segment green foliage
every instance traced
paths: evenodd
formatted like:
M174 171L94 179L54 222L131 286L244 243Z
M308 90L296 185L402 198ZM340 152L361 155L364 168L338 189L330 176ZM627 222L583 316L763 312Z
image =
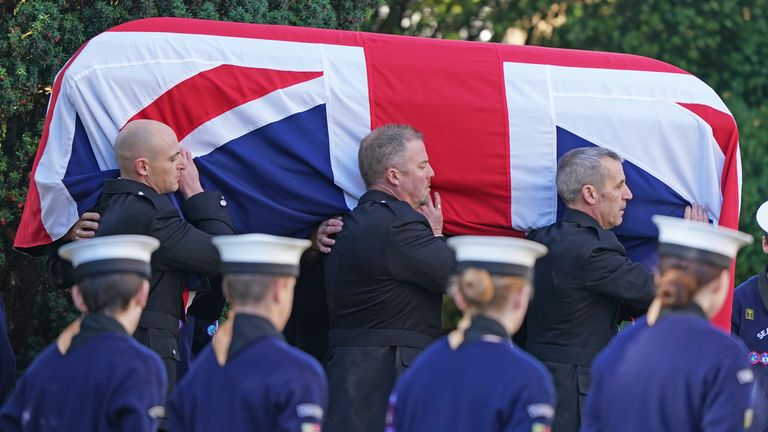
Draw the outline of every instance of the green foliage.
M768 165L768 149L765 144L768 143L768 104L763 104L757 107L750 107L740 100L734 100L730 105L733 113L737 120L740 133L740 145L742 160L743 185L742 190L742 201L740 219L740 230L754 235L756 242L745 248L740 252L737 262L736 281L741 282L760 271L768 262L768 257L763 253L761 242L762 231L758 226L755 220L755 214L759 206L768 199L768 184L763 176Z
M1 288L6 303L12 343L19 357L19 365L23 369L40 348L51 340L75 315L66 293L52 291L47 282L44 262L11 251L25 200L33 160L41 135L43 122L54 76L85 41L103 31L131 20L155 16L186 17L257 23L256 22L326 28L356 29L370 14L375 2L355 0L111 0L6 0L0 2L0 279L5 282Z
M567 2L547 0L492 0L488 1L468 0L457 1L439 0L394 0L385 2L385 5L377 10L372 20L364 28L369 31L450 39L489 41L514 41L518 43L537 44L542 39L550 36L553 28L563 23Z
M768 63L768 46L764 42L768 36L768 0L729 1L711 0L692 0L671 2L667 0L621 1L569 1L565 23L554 30L552 38L540 41L551 46L632 53L647 56L674 64L696 75L714 88L728 101L736 95L752 106L760 104L768 95L768 76L764 72Z

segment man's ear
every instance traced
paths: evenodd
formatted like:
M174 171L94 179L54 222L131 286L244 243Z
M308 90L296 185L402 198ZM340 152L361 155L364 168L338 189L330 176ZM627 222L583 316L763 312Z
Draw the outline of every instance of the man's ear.
M148 280L143 280L140 287L138 291L135 295L134 298L137 303L141 308L145 307L147 302L149 290L150 285Z
M149 171L149 163L148 159L142 157L135 160L134 161L133 166L134 164L134 169L136 173L142 176L147 176Z
M389 183L396 186L399 185L400 178L401 174L398 169L393 167L390 167L386 169L386 176L385 176L388 182Z
M587 184L587 185L582 186L581 190L581 194L584 201L590 205L593 205L597 203L599 196L597 189L592 185Z
M82 313L87 312L87 308L82 297L82 294L78 285L73 285L71 289L71 297L76 308Z
M768 254L768 242L766 241L766 237L764 234L762 237L762 249L764 253Z

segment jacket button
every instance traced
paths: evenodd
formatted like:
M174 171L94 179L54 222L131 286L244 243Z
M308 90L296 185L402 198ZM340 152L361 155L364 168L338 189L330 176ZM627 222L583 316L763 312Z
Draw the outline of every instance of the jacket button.
M223 196L222 196L219 203L220 203L220 206L225 207L227 206L227 202L224 198Z

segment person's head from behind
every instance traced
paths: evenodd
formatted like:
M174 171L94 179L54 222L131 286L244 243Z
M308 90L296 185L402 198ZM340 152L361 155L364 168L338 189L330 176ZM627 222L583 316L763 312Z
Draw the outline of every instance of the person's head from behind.
M377 189L391 194L401 200L408 202L414 209L427 204L429 200L430 185L434 172L430 164L421 133L410 126L390 124L375 129L361 141L358 155L359 169L367 190Z
M159 193L170 193L178 190L181 171L185 168L181 151L181 147L174 131L164 123L152 120L134 120L125 125L116 137L115 146L121 177L131 179L146 184Z
M572 150L563 155L558 162L556 180L557 190L560 197L568 207L584 212L593 217L601 227L608 229L616 227L622 223L625 209L628 201L632 199L632 193L627 185L622 165L623 159L613 151L598 147L585 147Z
M707 317L711 318L721 310L730 289L730 266L740 247L752 242L752 236L731 229L665 216L654 216L653 220L659 229L659 263L655 273L656 287L656 301L662 308L683 309L695 304L701 308Z
M116 273L101 273L85 277L72 287L71 295L76 308L84 313L95 314L103 314L111 316L126 314L139 316L146 303L149 290L149 283L146 277L136 273L118 272Z
M235 314L244 313L259 315L269 320L277 329L282 330L288 319L292 306L295 282L299 272L299 265L302 253L312 244L307 240L288 238L262 234L243 234L241 235L219 236L213 238L212 242L219 252L224 273L223 290L226 298L230 303Z
M515 333L520 327L525 316L532 293L531 275L533 267L537 259L546 254L547 250L543 245L523 239L500 237L468 236L460 236L449 239L449 245L456 250L458 276L454 281L451 293L457 306L469 317L480 314L494 319L501 323L510 335Z
M526 277L518 276L493 275L486 269L471 267L462 271L454 282L457 286L452 290L454 301L462 312L472 315L481 314L501 320L500 317L506 317L504 324L509 323L505 327L510 334L514 334L520 327L527 310L532 292L530 280Z
M223 290L225 297L230 304L235 313L252 313L268 318L278 330L282 330L287 322L291 312L296 278L291 275L251 274L246 273L242 274L227 274L223 280Z
M86 314L103 314L113 317L123 325L129 333L133 332L138 324L141 313L147 301L151 271L150 262L152 253L159 247L159 241L151 237L139 235L116 235L76 241L63 246L59 250L59 256L73 264L75 285L72 286L72 299L77 309Z

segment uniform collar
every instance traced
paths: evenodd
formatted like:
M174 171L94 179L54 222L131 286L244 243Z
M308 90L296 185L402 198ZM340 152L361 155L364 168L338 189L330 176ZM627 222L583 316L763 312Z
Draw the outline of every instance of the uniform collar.
M284 340L283 336L274 326L271 322L262 317L254 315L242 313L237 314L230 312L226 321L217 331L212 342L212 346L217 363L222 367L225 366L229 358L236 355L253 342L264 337L272 337Z
M561 221L574 223L582 226L595 228L599 230L604 230L595 219L582 211L571 208L566 208Z
M86 314L81 321L79 332L72 337L69 350L73 350L85 344L94 338L103 334L110 333L127 335L127 331L118 321L111 317L100 313L94 314Z
M368 190L360 197L358 205L371 201L381 202L384 201L399 201L397 198L390 194L379 190Z
M705 313L701 307L695 302L691 302L687 305L679 307L671 308L666 307L662 309L660 315L660 319L671 314L683 314L695 316L702 318L706 320L707 318Z
M136 193L140 192L143 194L161 195L151 187L143 183L134 180L123 178L119 178L115 179L108 179L104 181L103 193L119 194L126 193Z
M603 228L595 219L586 213L581 211L567 207L561 220L563 222L572 223L582 227L586 227L594 229L597 235L600 240L616 240L616 236L611 230Z
M758 277L757 284L759 294L765 308L768 310L768 275L767 273L768 269L768 265L761 270L761 271Z
M259 339L267 337L275 337L283 340L282 335L269 320L257 315L239 313L234 315L232 339L228 349L228 357L230 358L236 355L253 342Z
M464 343L476 340L508 341L510 337L505 328L496 320L484 315L480 314L473 316L469 327L464 334Z

